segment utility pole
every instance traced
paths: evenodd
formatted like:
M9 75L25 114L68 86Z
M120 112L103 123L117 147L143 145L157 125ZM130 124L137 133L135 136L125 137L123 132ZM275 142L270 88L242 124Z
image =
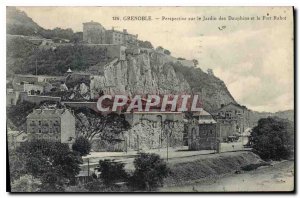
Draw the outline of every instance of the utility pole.
M89 159L88 157L88 178L90 176L89 172L90 172Z
M35 71L36 75L37 77L37 58L35 62L35 66L36 72Z
M168 160L168 153L169 139L169 131L167 129L167 162Z

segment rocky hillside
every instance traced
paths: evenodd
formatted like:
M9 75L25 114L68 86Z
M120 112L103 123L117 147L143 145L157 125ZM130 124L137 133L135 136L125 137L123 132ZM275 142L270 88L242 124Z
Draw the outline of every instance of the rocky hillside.
M166 55L154 52L150 55L144 53L133 56L128 56L126 61L121 61L115 60L104 66L104 75L99 78L95 77L91 85L91 89L96 93L103 89L105 93L118 93L143 94L199 94L204 104L204 108L210 111L217 109L223 104L227 104L231 102L235 102L223 81L213 76L208 75L199 68L191 68L182 66L180 63L173 63L167 61Z
M104 90L110 93L153 94L175 94L192 93L201 95L205 108L209 111L214 110L224 104L235 102L223 81L215 77L204 72L199 68L184 67L179 63L169 62L167 55L154 52L150 54L146 53L142 53L137 55L128 55L125 61L113 60L112 62L110 57L106 57L104 52L99 49L90 47L83 45L67 45L59 46L54 50L51 48L39 48L23 38L10 38L7 42L7 69L8 73L35 74L35 64L37 64L38 70L38 74L57 75L64 75L65 71L69 68L76 71L86 71L89 67L101 62L104 64L98 64L99 69L103 71L103 76L95 77L91 85L91 91L97 92Z
M235 101L227 89L223 81L215 77L204 72L200 68L184 67L181 62L172 61L177 59L168 55L154 51L153 53L143 53L135 55L127 55L126 61L112 60L112 57L108 57L103 50L80 44L55 45L55 47L40 47L24 37L9 36L15 34L30 36L36 36L44 38L48 38L47 30L44 29L37 24L23 12L13 7L7 7L7 33L11 35L7 35L7 75L18 73L23 74L34 74L37 65L38 70L38 74L55 75L64 75L69 67L74 71L86 71L92 66L99 65L99 69L103 71L103 75L95 77L91 82L89 92L99 93L102 89L107 93L151 94L181 94L188 93L201 95L205 110L212 111L218 108L223 104L227 104ZM65 35L56 33L56 35Z

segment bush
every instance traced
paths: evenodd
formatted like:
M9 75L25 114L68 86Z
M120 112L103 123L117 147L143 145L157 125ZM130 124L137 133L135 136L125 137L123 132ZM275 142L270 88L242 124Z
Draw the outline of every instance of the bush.
M91 147L91 142L90 144L89 140L82 136L78 137L80 138L77 138L72 146L73 151L75 151L79 152L81 156L84 156L90 153Z
M135 170L133 175L130 179L129 183L130 187L134 190L145 190L150 191L154 190L158 187L163 185L163 179L168 175L170 171L163 159L161 159L159 155L155 154L151 154L141 153L135 158L134 162Z
M271 164L266 162L260 162L262 163L255 164L251 164L241 167L241 170L246 171L256 170L258 168L262 166L268 166Z
M116 182L125 181L128 179L128 175L125 170L124 168L124 164L119 162L116 162L112 160L100 160L99 163L99 171L101 172L100 177L105 185L110 185L116 183Z
M291 156L293 146L290 139L293 138L293 126L291 122L287 120L282 119L275 117L271 117L265 118L259 120L257 126L253 130L251 134L250 141L254 152L258 154L262 159L269 160L276 160L287 159Z
M35 178L31 175L27 175L28 174L21 176L21 177L13 182L12 181L11 187L12 192L38 192L40 188L42 183L41 182L39 179Z
M15 180L18 175L26 173L31 175L35 178L39 179L42 183L39 191L63 191L65 184L70 183L80 171L80 166L79 166L82 162L81 157L70 151L68 145L62 143L56 142L50 142L43 140L35 140L35 141L23 143L21 147L17 147L16 151L14 155L18 158L14 165L9 168L11 173L15 172L15 169L21 169L18 174L11 174ZM22 162L22 166L18 167L16 166Z
M169 55L171 55L171 52L169 50L165 49L164 52L164 54Z

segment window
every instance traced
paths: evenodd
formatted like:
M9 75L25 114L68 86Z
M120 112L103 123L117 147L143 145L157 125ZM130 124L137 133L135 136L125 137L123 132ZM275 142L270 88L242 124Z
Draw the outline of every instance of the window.
M41 121L39 121L39 127L41 125Z
M41 129L40 130L39 128L38 133L41 133Z

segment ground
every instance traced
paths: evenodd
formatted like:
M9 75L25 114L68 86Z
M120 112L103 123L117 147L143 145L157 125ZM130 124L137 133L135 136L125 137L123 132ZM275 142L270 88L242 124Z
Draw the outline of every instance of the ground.
M219 161L224 167L217 164L214 165L220 167L214 170L224 169L224 174L217 174L195 180L191 178L185 178L183 183L179 183L179 181L175 183L168 177L163 187L158 191L169 192L212 192L235 191L292 191L294 184L294 161L272 162L272 166L264 166L260 167L256 170L250 171L242 171L238 174L233 173L238 169L234 166L242 162L237 162L241 160L244 163L257 163L262 160L248 149L244 151L229 152L223 153L215 153L215 150L188 151L186 147L182 147L178 148L169 148L167 156L167 149L159 149L148 151L147 152L159 154L163 159L167 161L168 166L173 170L177 170L178 165L184 169L192 171L194 166L199 166L198 163L202 163L206 165L203 170L197 170L205 173L214 163ZM99 160L108 159L113 159L120 162L124 162L126 171L134 171L133 161L138 152L134 151L131 151L129 152L93 152L89 155L84 157L84 163L82 166L82 170L87 170L87 163L89 159L90 170L91 170L98 165ZM186 163L191 164L190 167L183 165ZM232 158L236 163L231 162ZM194 175L202 175L194 173Z
M193 161L199 159L207 158L217 156L215 155L222 156L228 156L237 155L247 151L229 152L220 154L216 154L215 150L189 151L187 146L181 146L183 147L172 148L168 148L168 153L166 148L160 149L155 149L147 151L147 153L155 153L160 155L160 157L167 161L168 164L173 164L183 162ZM92 152L88 155L83 157L84 162L82 166L83 170L87 169L87 165L88 159L91 170L98 165L99 160L109 159L113 159L117 161L125 163L125 169L130 170L134 170L133 163L134 158L138 152L136 151L131 151L127 152ZM244 150L249 150L248 148Z
M82 169L86 168L88 159L89 161L90 168L92 168L98 165L99 160L110 159L112 159L125 163L125 169L130 170L134 170L133 163L134 158L137 154L139 152L135 151L131 151L127 152L92 152L88 155L84 157L83 156L84 163L82 167ZM168 153L166 148L160 149L155 149L147 151L147 153L156 153L160 155L161 157L167 161L167 157L169 162L177 161L183 158L190 158L194 156L199 156L216 153L215 152L214 150L190 151L188 151L186 146L182 146L184 147L176 148L169 148Z
M276 163L272 166L267 166L261 167L256 170L240 173L242 174L234 174L226 175L222 177L209 178L205 178L205 180L199 180L187 185L182 186L164 187L159 190L165 192L209 192L240 191L238 192L245 191L292 191L294 186L294 161L284 161L282 162Z

